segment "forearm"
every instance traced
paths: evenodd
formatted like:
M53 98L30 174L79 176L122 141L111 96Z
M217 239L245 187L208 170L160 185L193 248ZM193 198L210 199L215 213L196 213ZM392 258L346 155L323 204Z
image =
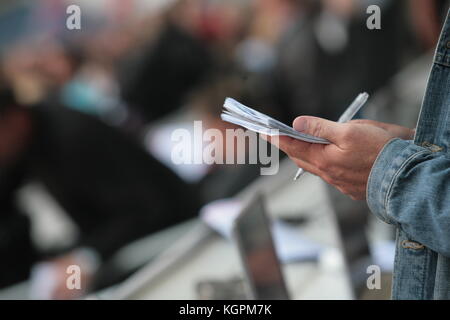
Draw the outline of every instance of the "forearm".
M370 174L367 189L367 200L372 212L384 221L400 228L415 240L432 249L450 257L450 157L447 153L434 149L427 148L415 145L412 141L407 141L399 139L393 139L383 148L374 164Z

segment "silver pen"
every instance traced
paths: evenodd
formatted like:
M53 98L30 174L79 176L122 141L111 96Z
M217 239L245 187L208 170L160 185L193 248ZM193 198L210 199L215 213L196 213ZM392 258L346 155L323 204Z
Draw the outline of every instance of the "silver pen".
M340 117L337 122L340 123L344 123L350 121L368 100L369 96L365 91L364 93L360 93ZM294 178L294 181L298 180L306 171L304 170L305 169L299 168Z

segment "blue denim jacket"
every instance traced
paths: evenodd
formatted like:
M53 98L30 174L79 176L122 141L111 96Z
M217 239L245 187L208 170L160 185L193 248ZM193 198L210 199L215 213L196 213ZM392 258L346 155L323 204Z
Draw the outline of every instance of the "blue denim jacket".
M378 156L370 173L367 190L367 201L372 212L384 221L397 227L397 239L392 294L392 299L450 299L450 122L450 12L449 10L435 55L416 131L414 141L394 139L387 143Z

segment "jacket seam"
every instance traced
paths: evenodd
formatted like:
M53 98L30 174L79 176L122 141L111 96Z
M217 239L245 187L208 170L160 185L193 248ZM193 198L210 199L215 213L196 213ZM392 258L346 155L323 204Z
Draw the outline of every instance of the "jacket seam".
M443 61L434 61L434 65L435 64L445 67L449 68L450 67L450 63L447 63Z
M384 151L387 147L395 142L396 141L401 139L398 138L393 138L385 144L377 156L372 167L372 169L375 167L377 163L377 162L381 157ZM381 208L384 214L380 214L384 217L386 223L392 224L392 222L387 215L387 211L385 205L384 207L385 201L384 199L383 202L383 207ZM368 184L366 190L366 199L369 199L370 196L369 191L369 185L371 180L375 173L374 173L373 169L369 174L368 180Z
M388 187L383 204L385 209L386 217L391 221L393 220L390 216L388 212L389 206L390 195L394 186L395 182L398 178L401 173L402 170L414 159L418 156L430 152L429 150L421 150L417 152L416 152L411 155L405 160L394 174Z
M426 275L428 272L429 256L429 252L426 250L424 254L425 254L425 258L422 265L422 287L421 298L424 299L425 299L425 291L426 285L425 283Z

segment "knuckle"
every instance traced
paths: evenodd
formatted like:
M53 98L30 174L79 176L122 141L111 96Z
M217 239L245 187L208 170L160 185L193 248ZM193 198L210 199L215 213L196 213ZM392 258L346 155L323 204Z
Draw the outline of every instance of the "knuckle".
M318 137L322 137L323 131L323 127L321 123L319 122L315 122L314 125L311 126L311 134L314 136Z
M348 125L343 126L342 130L341 131L341 138L344 140L349 140L353 138L355 134L355 127L347 124Z

